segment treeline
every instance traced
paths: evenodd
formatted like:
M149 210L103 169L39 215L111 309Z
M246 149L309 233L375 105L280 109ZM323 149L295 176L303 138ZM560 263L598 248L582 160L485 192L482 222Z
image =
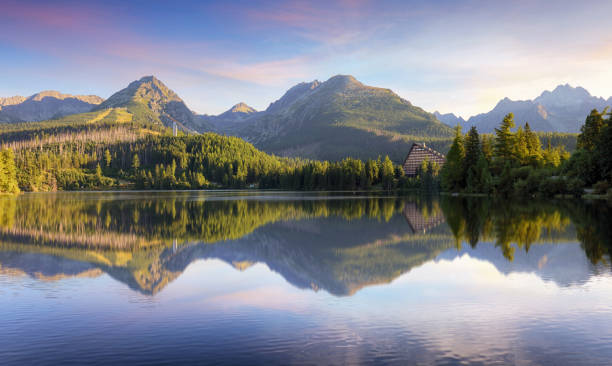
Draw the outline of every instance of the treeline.
M117 175L127 178L132 174L137 188L151 189L251 188L305 190L365 190L376 188L387 190L402 188L414 188L419 186L419 180L406 178L400 165L395 165L388 157L365 161L349 158L336 162L280 158L261 152L239 138L221 136L209 133L200 136L170 137L148 137L122 150L118 157L122 162L122 169L128 169L128 174L121 172ZM131 165L126 167L124 162L126 150L132 154Z
M262 178L261 188L275 188L301 190L318 190L322 189L339 190L368 190L376 187L385 190L416 188L420 186L418 180L405 177L401 166L394 164L386 155L384 159L379 158L375 160L370 159L366 161L350 158L346 158L339 162L319 161L298 162L292 166L283 167L280 171L270 174Z
M559 194L582 195L585 187L599 180L610 181L610 158L612 150L604 150L610 145L609 128L609 119L604 119L605 114L594 110L588 118L578 138L578 149L571 157L562 145L554 147L549 138L542 143L539 134L532 131L528 123L513 132L515 125L513 113L507 114L493 136L480 136L474 126L466 135L462 135L459 126L447 157L447 161L440 173L441 186L444 191L453 192L492 194L507 196L511 195L526 196L553 196ZM606 188L605 183L600 183L601 188ZM580 170L587 169L589 174Z
M595 193L600 194L608 193L612 197L612 159L612 113L607 114L607 110L600 112L594 109L586 119L585 123L581 128L581 132L578 138L577 145L577 149L568 162L564 170L564 174L568 176L581 181L585 187L593 187Z
M8 193L13 194L19 192L19 188L16 175L16 170L13 151L9 149L0 150L0 193Z
M20 149L15 152L16 176L19 187L25 191L41 191L94 189L118 187L144 189L262 188L271 189L315 190L362 190L375 188L384 190L417 188L421 186L421 179L404 177L402 166L395 165L388 157L365 161L349 158L335 162L280 158L260 151L239 138L208 134L173 137L149 135L133 141L99 142L80 140L42 145L33 149Z

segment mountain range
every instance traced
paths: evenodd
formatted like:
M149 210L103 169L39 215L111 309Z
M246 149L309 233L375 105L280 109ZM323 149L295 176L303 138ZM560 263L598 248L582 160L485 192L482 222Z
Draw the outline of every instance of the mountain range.
M480 133L492 133L500 123L504 116L510 113L514 114L516 123L521 125L528 121L532 130L551 132L567 132L578 133L587 115L594 109L602 110L607 107L612 106L612 96L607 101L603 98L593 96L585 89L581 87L574 87L567 84L557 86L554 90L542 92L538 97L532 100L515 101L508 98L501 99L491 111L470 117L467 121L450 113L446 114L434 113L441 122L454 126L458 123L468 127L475 125Z
M63 94L59 92L50 90L38 93L26 98L25 97L17 96L6 98L0 98L0 122L10 122L41 121L89 111L94 107L102 103L103 99L94 95L79 95Z
M240 102L221 114L216 116L212 115L202 115L198 116L199 120L203 123L209 124L216 131L221 131L232 134L232 132L237 131L244 126L244 122L249 121L260 113L253 108L242 102Z
M514 101L504 97L491 111L470 117L467 121L452 113L430 113L402 98L389 89L367 86L349 75L337 75L324 82L316 80L297 84L262 111L258 111L244 103L239 103L219 115L199 115L190 110L180 97L154 76L146 76L131 83L105 100L100 97L64 94L54 91L45 91L26 98L18 96L0 99L0 122L45 121L65 117L60 121L68 123L102 121L120 118L121 122L130 121L146 126L171 127L176 123L179 129L188 133L214 132L240 137L266 152L282 156L332 160L338 160L349 156L362 159L388 155L397 163L402 160L413 142L425 142L433 148L445 152L448 148L453 134L452 127L459 123L467 127L476 126L481 133L491 133L507 113L514 113L517 124L528 122L534 131L578 132L587 114L594 108L601 109L612 104L612 97L608 100L592 96L585 88L561 85L550 91L545 91L534 100Z

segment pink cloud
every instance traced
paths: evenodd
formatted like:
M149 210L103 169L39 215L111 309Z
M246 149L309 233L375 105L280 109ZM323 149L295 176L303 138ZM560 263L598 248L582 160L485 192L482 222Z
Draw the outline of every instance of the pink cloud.
M29 4L20 0L19 2L7 1L1 7L0 18L7 18L30 26L34 26L34 30L45 28L69 30L75 32L89 31L101 25L97 19L105 19L105 17L111 15L91 6L74 6L68 7L50 3Z
M230 11L234 14L239 14L246 21L246 25L256 29L275 27L281 27L305 38L315 40L327 44L334 44L345 43L357 39L360 35L368 33L371 29L367 24L369 19L372 15L372 2L368 0L344 0L335 2L331 1L323 6L319 3L306 1L297 1L293 0L270 6L261 6L244 9L232 7L227 7L224 11Z

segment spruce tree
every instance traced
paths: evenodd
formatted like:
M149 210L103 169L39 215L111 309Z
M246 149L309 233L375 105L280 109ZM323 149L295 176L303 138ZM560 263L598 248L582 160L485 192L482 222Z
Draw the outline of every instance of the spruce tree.
M513 159L514 133L511 132L511 129L515 127L514 119L514 115L510 113L505 116L500 127L495 129L495 135L496 133L494 148L494 154L495 158L501 160L502 165L506 161L512 161Z
M523 128L519 126L514 136L513 153L514 158L522 165L526 165L528 163L529 151L528 146L527 135L523 129Z
M542 149L541 142L539 138L536 133L531 130L529 123L525 123L524 130L525 134L528 153L528 160L529 164L533 165L537 165L541 163L543 159L542 154Z
M393 187L394 171L393 164L389 157L385 155L385 158L382 164L381 174L382 178L382 181L384 189L389 190Z
M464 168L465 148L463 138L461 131L461 126L457 125L454 139L441 172L442 184L445 191L455 191L463 189L465 185Z
M106 166L108 168L110 168L111 162L112 160L110 151L107 149L106 149L104 157Z
M607 111L606 110L602 113L598 112L597 109L593 109L587 118L586 117L585 123L581 128L581 132L578 137L577 142L577 149L583 149L588 151L592 151L596 148L601 131L605 123L603 115L604 116Z
M135 173L140 167L140 159L138 155L139 154L134 154L132 160L132 168L134 171Z
M481 148L479 135L475 126L472 126L470 130L467 135L465 142L465 151L464 168L466 173L470 167L476 166L481 154Z
M595 159L599 164L601 174L600 178L609 182L612 182L612 113L611 113L605 123L601 131L599 139L599 143L596 150Z

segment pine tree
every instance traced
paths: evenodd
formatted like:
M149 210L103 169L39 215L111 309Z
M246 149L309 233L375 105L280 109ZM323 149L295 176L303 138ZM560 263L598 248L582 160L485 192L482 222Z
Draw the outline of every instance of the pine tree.
M493 144L493 137L489 135L484 135L482 136L481 137L481 149L483 154L487 160L489 164L492 160L494 151Z
M102 174L102 170L100 164L98 163L96 167L95 175L96 179L96 183L98 186L102 185L102 178L103 178Z
M475 167L480 157L481 153L481 147L479 135L475 126L472 126L470 130L467 135L465 142L465 150L464 169L466 173L470 167Z
M134 171L135 173L140 167L140 159L138 155L139 154L134 154L132 160L132 168Z
M524 129L526 137L526 141L528 153L528 163L532 165L539 165L543 161L542 152L542 147L541 142L539 138L536 133L531 130L530 125L526 122Z
M378 166L375 161L370 159L366 163L366 176L368 180L368 185L371 186L377 183L379 174L378 170Z
M529 152L528 145L527 136L522 127L519 126L514 136L513 153L514 158L522 165L526 165L528 162Z
M609 117L601 131L599 144L598 146L596 159L599 163L602 176L601 178L609 181L607 182L612 182L612 112Z
M385 155L385 158L382 164L381 175L382 180L383 188L387 190L391 190L393 188L394 174L394 169L393 164L389 157Z
M496 133L494 148L494 155L496 159L502 160L502 165L504 161L512 161L513 159L514 133L511 132L511 129L515 127L514 119L514 115L510 113L505 116L500 127L495 129L495 135Z
M597 146L597 144L600 134L605 122L603 117L607 111L605 109L603 113L598 112L597 109L593 109L587 118L586 117L585 123L581 128L581 132L578 137L577 142L577 149L584 149L588 151L593 151Z
M548 139L546 148L543 152L543 159L544 163L550 166L558 167L561 163L561 158L560 149L556 148L553 148L551 145L550 139Z
M106 148L104 157L105 163L107 168L110 168L112 159L110 151L107 149Z
M465 150L463 138L461 131L461 126L457 125L454 139L441 172L442 184L444 190L449 191L454 191L462 189L465 185L464 172L464 166Z
M490 172L487 160L482 153L474 170L475 178L475 186L474 192L483 193L487 194L491 193L492 187L492 183L493 179Z

